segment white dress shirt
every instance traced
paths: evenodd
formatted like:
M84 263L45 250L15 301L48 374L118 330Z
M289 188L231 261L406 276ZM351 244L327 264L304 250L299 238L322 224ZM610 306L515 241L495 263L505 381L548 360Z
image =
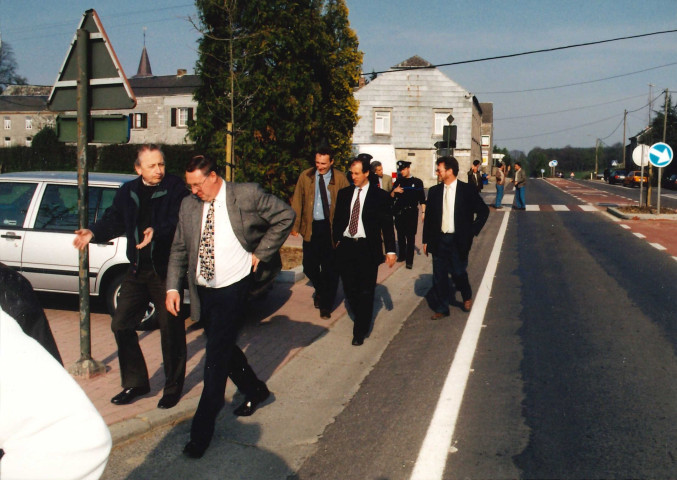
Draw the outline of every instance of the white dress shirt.
M200 263L198 259L196 277L198 285L213 288L222 288L238 282L250 274L252 267L252 254L244 249L235 235L230 222L226 202L226 182L223 181L220 189L214 200L214 277L209 282L200 275ZM201 236L203 231L209 207L209 202L204 202L203 206Z
M442 233L454 233L455 231L454 217L455 209L455 199L458 179L455 179L450 185L444 185L443 207L442 218Z

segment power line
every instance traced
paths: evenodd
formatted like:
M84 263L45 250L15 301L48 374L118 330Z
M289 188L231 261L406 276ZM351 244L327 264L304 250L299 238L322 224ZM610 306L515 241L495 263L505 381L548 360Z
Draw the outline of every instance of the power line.
M549 48L496 56L454 62L425 66L392 68L385 71L367 73L362 73L363 77L365 75L381 74L393 72L410 70L431 69L447 66L451 66L495 60L548 52L601 44L624 40L632 39L677 32L677 29L667 30L648 33L596 41Z
M677 62L666 64L645 69L627 73L592 80L561 85L528 89L523 90L501 91L475 92L478 94L501 94L522 93L547 90L576 86L604 81L623 77L645 72L670 66L677 65Z
M561 110L549 112L538 113L534 114L495 118L494 120L508 120L528 118L535 117L551 115L573 111L596 107L633 99L646 96L644 94L637 95L600 103L587 105Z

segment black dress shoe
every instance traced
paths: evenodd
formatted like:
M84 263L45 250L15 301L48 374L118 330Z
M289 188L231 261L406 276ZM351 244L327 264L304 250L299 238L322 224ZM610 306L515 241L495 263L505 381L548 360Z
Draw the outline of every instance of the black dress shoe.
M204 454L207 448L206 446L201 446L191 440L184 446L183 452L187 457L197 459L201 458Z
M406 269L412 269L413 267L413 265L411 264L406 264Z
M355 346L361 346L364 342L364 338L360 337L354 336L352 340L352 345Z
M320 302L319 295L316 294L313 296L314 308L319 309L320 309Z
M118 405L123 405L131 403L134 399L138 397L146 394L150 392L150 387L132 387L122 391L111 399L111 403Z
M180 398L180 394L165 394L159 401L157 406L161 409L168 409L174 407L178 403Z
M256 410L259 404L266 400L270 396L270 392L267 387L264 386L255 396L250 397L246 397L244 402L240 406L236 408L233 412L236 416L251 416Z
M320 317L324 319L328 319L332 317L331 316L330 310L320 309Z

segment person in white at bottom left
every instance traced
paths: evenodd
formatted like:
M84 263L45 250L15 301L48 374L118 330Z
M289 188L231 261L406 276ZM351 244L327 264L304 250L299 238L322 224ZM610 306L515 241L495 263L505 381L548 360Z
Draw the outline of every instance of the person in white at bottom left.
M63 367L38 343L24 333L14 318L0 308L0 477L4 480L42 480L57 478L67 480L95 480L100 478L106 465L112 444L111 435L104 421L84 392Z

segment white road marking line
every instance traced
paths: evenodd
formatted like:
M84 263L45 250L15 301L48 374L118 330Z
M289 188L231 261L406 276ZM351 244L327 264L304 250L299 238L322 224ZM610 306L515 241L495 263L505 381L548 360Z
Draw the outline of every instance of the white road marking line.
M434 480L442 478L469 374L471 370L473 357L476 349L500 255L501 247L503 243L510 213L506 211L497 236L480 286L453 361L447 376L434 413L419 453L410 480Z
M632 228L628 225L624 224L620 224L621 227L625 229L629 230Z
M540 211L540 206L538 205L533 205L529 204L527 205L526 206L526 211Z
M652 246L658 250L664 251L668 249L667 248L658 243L653 243L649 242L651 246Z
M568 211L570 210L568 206L564 205L552 205L553 210L556 211Z
M583 211L590 212L599 211L598 207L597 207L593 205L581 205L579 206Z
M643 239L647 237L646 236L642 234L637 232L633 232L633 234L639 238Z

